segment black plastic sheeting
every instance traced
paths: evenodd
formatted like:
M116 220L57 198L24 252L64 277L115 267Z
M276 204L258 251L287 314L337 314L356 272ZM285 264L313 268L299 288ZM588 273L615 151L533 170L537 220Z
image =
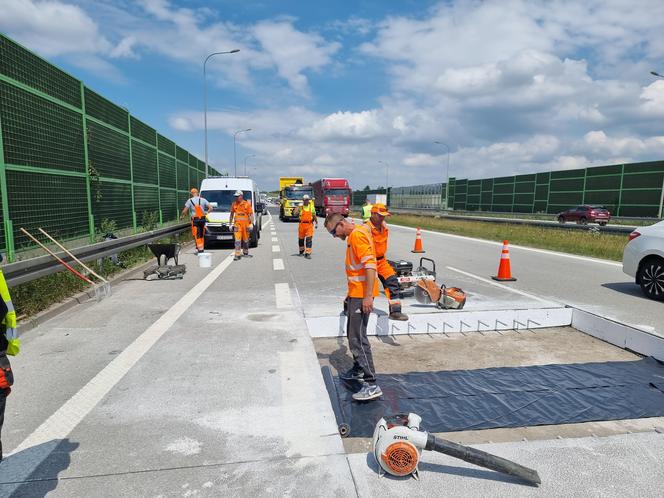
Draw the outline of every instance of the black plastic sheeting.
M353 401L347 385L336 378L328 386L339 425L346 424L350 426L350 436L371 438L377 420L386 415L413 412L423 417L422 429L431 432L444 432L509 427L516 427L664 416L664 365L651 357L636 361L495 368L472 370L383 374L379 375L378 382L384 394L379 400L362 403Z

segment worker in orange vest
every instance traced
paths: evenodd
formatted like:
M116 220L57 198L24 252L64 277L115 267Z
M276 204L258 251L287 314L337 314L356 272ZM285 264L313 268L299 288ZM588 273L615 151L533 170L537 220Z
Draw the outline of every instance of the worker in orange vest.
M368 401L378 398L383 394L376 382L376 377L371 348L367 335L367 326L373 306L374 297L378 295L378 284L376 276L377 263L370 228L366 225L357 226L338 213L332 213L325 219L325 226L331 235L347 242L345 265L348 286L347 299L347 336L354 363L350 371L338 374L342 380L360 382L362 388L351 396L358 401Z
M395 271L386 258L388 242L389 232L387 225L384 220L390 214L384 204L376 203L371 207L371 216L366 224L370 227L376 251L377 267L377 271L378 277L382 284L389 304L389 318L393 320L408 321L408 316L402 312L400 297L401 296L398 279Z
M213 209L210 203L204 198L200 196L198 190L195 188L191 188L190 193L190 199L186 202L180 216L183 217L189 212L191 218L192 234L193 235L198 253L202 253L204 250L204 240L206 217Z
M239 260L241 256L250 257L249 252L249 235L253 226L253 210L250 202L243 199L243 193L240 189L235 192L235 200L231 205L230 223L233 228L235 239L235 252L234 261Z
M312 247L312 241L314 233L314 227L318 229L318 224L315 207L309 195L306 193L303 197L303 205L295 210L299 215L298 239L299 247L299 255L303 255L307 259L311 259Z

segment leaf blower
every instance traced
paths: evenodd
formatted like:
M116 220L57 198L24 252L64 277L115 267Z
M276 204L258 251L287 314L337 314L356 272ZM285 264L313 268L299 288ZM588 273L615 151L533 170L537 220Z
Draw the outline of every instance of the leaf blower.
M379 466L379 476L388 473L395 476L405 476L410 475L418 479L418 466L423 449L440 452L479 466L518 477L532 484L538 484L542 483L537 472L516 463L471 447L465 446L436 437L419 429L421 417L415 413L399 414L379 419L374 431L372 446L374 455Z

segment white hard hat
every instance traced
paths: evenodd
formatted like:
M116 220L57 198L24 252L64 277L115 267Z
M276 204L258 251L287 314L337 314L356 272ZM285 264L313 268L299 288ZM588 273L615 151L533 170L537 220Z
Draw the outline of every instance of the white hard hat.
M303 197L303 200L310 200L310 196L307 194L306 193Z
M234 196L239 196L243 195L243 192L240 190L236 190Z

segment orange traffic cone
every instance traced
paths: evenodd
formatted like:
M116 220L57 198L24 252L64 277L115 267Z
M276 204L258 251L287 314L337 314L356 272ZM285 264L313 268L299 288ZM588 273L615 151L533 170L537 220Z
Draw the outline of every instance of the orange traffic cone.
M425 251L423 250L421 234L420 228L417 228L416 237L414 248L412 251L414 253L425 253Z
M512 277L511 272L509 252L508 245L508 241L504 240L497 276L492 276L492 279L499 281L516 281L517 279Z

